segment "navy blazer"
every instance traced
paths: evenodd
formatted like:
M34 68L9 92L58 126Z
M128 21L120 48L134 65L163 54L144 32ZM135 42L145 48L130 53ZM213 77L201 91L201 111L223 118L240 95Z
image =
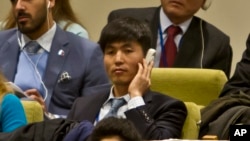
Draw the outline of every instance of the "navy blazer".
M232 59L232 49L230 45L230 40L228 36L218 29L212 25L205 21L199 18L194 16L192 20L190 25L185 33L182 38L179 45L179 50L175 61L173 67L182 68L201 68L218 69L224 71L229 79L231 69ZM121 9L115 10L110 13L108 19L108 23L114 19L121 17L132 17L139 20L146 22L150 27L153 37L152 48L156 48L158 35L158 30L160 23L159 12L160 14L160 7L151 7L147 8L131 8ZM204 38L204 42L202 42L202 37ZM201 59L202 61L202 67L201 64Z
M183 102L162 94L148 90L144 95L143 98L145 102L145 105L134 109L129 110L125 112L126 118L133 122L133 123L139 132L145 140L159 140L171 138L180 138L183 125L187 115L187 111L185 106ZM100 89L91 95L84 97L76 99L76 100L67 118L80 121L87 120L93 123L95 122L96 118L99 114L101 108L104 102L107 100L110 93L110 87L105 87L107 88Z
M106 74L104 68L103 59L103 55L99 45L84 38L82 38L69 32L65 32L57 26L56 31L48 58L46 69L43 77L43 81L45 85L48 90L48 96L45 102L49 112L62 115L67 115L75 99L82 96L86 94L90 94L89 91L93 86L105 84L109 82ZM18 30L16 29L12 29L0 32L0 68L6 78L10 81L14 81L15 75L17 70L17 66L20 52L20 48L18 43L17 34ZM60 76L63 72L67 72L72 78L66 81L59 82ZM64 51L64 55L60 55L59 53L60 49Z

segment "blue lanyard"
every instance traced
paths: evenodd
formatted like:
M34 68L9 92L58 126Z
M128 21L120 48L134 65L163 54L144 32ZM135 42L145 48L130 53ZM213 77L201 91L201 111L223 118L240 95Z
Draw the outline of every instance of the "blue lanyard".
M165 66L169 66L167 64L167 60L165 51L164 42L162 30L160 24L158 28L159 32L160 40L161 50L161 54L160 61L163 57L163 65Z

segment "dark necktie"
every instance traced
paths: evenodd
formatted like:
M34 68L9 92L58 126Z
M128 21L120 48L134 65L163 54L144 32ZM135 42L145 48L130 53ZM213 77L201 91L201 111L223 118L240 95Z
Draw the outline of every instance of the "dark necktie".
M27 53L30 54L36 54L41 47L36 41L31 41L27 43L24 48Z
M172 67L174 63L177 52L177 47L175 43L174 39L177 34L181 32L181 31L180 27L172 25L168 27L166 31L167 33L167 39L164 46L164 51L162 51L160 63L160 67ZM164 57L165 56L167 57Z
M117 112L119 108L125 104L127 102L123 99L125 98L122 98L118 99L112 99L111 108L107 114L107 116L106 114L104 118L111 117L111 116L115 116L116 117L117 116Z

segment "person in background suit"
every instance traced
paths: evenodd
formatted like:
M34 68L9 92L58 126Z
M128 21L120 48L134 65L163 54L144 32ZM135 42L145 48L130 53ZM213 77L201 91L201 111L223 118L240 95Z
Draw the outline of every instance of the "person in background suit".
M98 122L93 131L90 138L91 141L142 141L142 139L140 135L134 126L132 122L126 119L111 117L107 118L102 120L103 121ZM120 126L117 126L118 125Z
M243 53L241 61L237 63L235 71L233 75L227 82L224 86L224 87L219 97L223 97L232 94L239 94L242 92L248 95L250 95L250 82L249 84L250 78L250 61L249 63L250 57L250 33L249 35L246 42L246 49Z
M230 139L230 125L248 125L250 122L250 106L249 108L250 102L250 63L250 35L249 33L246 43L246 48L242 56L241 60L237 63L235 71L233 75L225 84L218 98L210 103L205 107L201 111L201 120L202 122L200 126L199 139L206 135L215 135L218 139L223 140ZM224 123L221 121L227 121Z
M87 31L84 27L83 25L78 19L74 13L69 0L57 0L56 3L57 4L53 7L52 8L52 13L54 20L63 30L71 32L82 37L89 38L88 32ZM0 23L0 28L1 30L5 30L13 28L17 25L16 24L15 18L11 10L10 11L5 20L1 22Z
M42 105L46 115L50 115L51 118L61 117L65 118L69 111L75 99L86 94L91 94L92 87L99 85L104 85L110 83L104 69L103 60L103 55L99 45L88 40L71 33L63 31L55 22L53 19L51 8L55 7L56 1L54 0L35 0L31 1L15 0L16 1L11 1L13 13L18 27L0 32L0 69L8 80L13 82L18 86L31 98L35 99ZM48 114L50 113L55 115Z
M23 107L18 97L13 94L14 93L10 86L8 85L7 85L6 81L3 75L1 73L0 76L0 118L0 133L3 132L11 132L18 128L26 125L27 123L25 112Z
M119 17L132 17L148 23L153 34L153 38L152 47L157 49L154 68L155 67L169 67L167 63L162 66L160 66L160 60L161 56L167 56L161 53L164 48L164 44L168 36L165 31L171 25L178 26L181 28L181 32L175 37L175 41L177 48L177 53L172 67L183 68L201 68L218 69L224 71L227 77L229 78L230 74L232 59L232 49L230 45L229 37L217 28L209 23L193 15L201 8L206 9L211 5L211 0L177 0L179 1L171 0L161 0L161 6L157 7L139 8L131 8L121 9L115 10L110 13L108 17L108 22L109 22Z
M76 99L69 113L68 119L83 121L81 120L87 120L95 124L107 117L111 116L115 116L128 119L132 122L144 140L158 140L170 138L180 138L183 125L187 114L187 110L183 102L166 95L156 92L150 90L150 76L153 65L153 60L148 65L144 58L148 49L150 48L151 40L151 32L147 25L133 18L126 18L114 20L105 26L102 31L99 41L101 47L104 53L104 62L107 74L108 74L109 78L113 85L101 88L100 89L96 88L96 92L91 95Z

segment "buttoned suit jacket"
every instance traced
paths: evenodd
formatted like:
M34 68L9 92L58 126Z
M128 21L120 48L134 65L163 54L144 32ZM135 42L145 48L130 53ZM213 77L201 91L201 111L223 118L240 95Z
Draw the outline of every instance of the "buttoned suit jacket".
M143 97L145 105L126 111L125 114L126 118L132 122L145 140L155 140L171 138L180 138L183 125L186 118L187 112L186 108L183 102L162 94L148 90ZM96 89L97 91L91 95L84 97L76 99L70 112L69 111L68 119L79 120L77 121L87 120L93 123L98 119L99 113L101 108L106 100L108 99L110 91L110 86L102 89Z
M179 45L179 49L173 67L180 68L201 68L218 69L224 71L229 79L231 69L232 57L232 49L230 45L230 40L228 36L218 29L212 25L205 21L195 16L194 16L189 27L182 37ZM148 24L151 30L153 38L152 48L156 48L160 21L159 15L160 11L160 7L151 7L147 8L131 8L121 9L115 10L110 13L108 17L108 22L109 22L117 18L124 17L132 17Z
M97 85L102 85L108 83L109 81L105 72L104 68L103 59L103 55L99 45L86 39L65 31L64 31L57 26L55 35L52 43L50 52L48 57L46 69L43 77L43 81L48 91L48 96L45 102L49 112L56 114L63 115L67 115L75 99L86 94L90 94L89 92L91 88ZM14 81L15 75L17 70L17 66L19 58L19 55L21 51L18 43L18 39L17 35L18 30L16 29L12 29L0 32L0 68L5 77L10 81ZM71 78L60 82L60 77L63 72L67 72ZM65 53L59 53L59 51L63 51Z

